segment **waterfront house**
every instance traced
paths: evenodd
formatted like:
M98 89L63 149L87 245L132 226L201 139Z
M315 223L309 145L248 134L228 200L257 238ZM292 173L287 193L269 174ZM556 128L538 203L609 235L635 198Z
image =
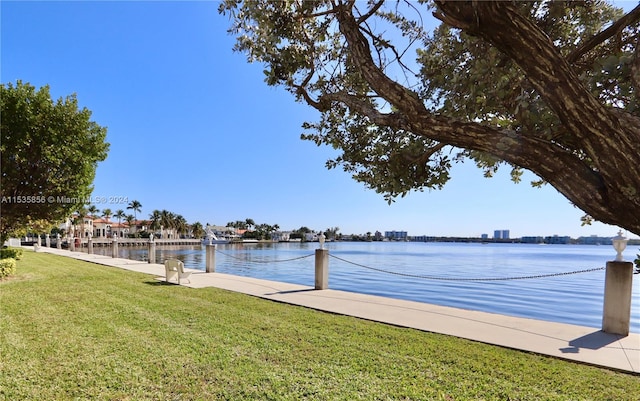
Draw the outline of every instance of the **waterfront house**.
M129 227L128 228L128 234L131 235L142 232L150 232L151 230L150 225L151 227L151 221L147 220L135 220L133 224Z
M291 231L278 231L271 233L271 239L272 241L281 242L286 242L290 241L290 237L292 233Z
M231 240L229 241L235 240L241 237L247 230L245 229L243 230L225 226L207 225L206 230L212 231L215 236L220 239Z
M112 223L109 219L97 218L93 220L93 238L107 238L111 237L112 227Z
M58 229L73 236L77 237L88 238L90 233L93 233L93 221L94 219L90 216L85 216L81 219L77 213L75 213L69 218L68 218L62 223L58 227Z
M315 232L311 232L309 233L305 233L305 241L310 242L316 242L320 239L319 238L320 233Z
M90 233L92 233L94 229L93 222L93 218L90 216L84 216L82 221L81 232L83 238L88 238Z

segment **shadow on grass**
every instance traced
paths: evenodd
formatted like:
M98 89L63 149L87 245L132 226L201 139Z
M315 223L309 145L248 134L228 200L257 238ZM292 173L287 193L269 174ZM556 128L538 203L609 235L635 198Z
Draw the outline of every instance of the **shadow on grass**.
M145 284L153 286L169 286L178 285L175 283L170 283L163 280L151 280L147 281L144 281L144 285Z

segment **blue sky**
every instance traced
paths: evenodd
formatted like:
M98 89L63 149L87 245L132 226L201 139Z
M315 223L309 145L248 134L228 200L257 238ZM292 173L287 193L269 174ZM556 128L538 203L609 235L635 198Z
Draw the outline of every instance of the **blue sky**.
M476 236L498 229L510 229L512 238L527 235L614 236L619 229L598 223L582 228L579 217L583 214L552 188L534 189L527 184L534 176L528 174L521 185L511 183L507 170L488 180L470 163L454 166L453 177L444 190L410 194L389 206L379 194L369 190L341 170L327 170L323 164L336 152L299 139L304 121L314 121L318 114L311 108L293 101L293 97L280 88L266 87L260 64L248 64L243 54L231 52L235 39L227 34L229 19L217 13L217 2L1 2L1 82L6 83L20 79L37 87L49 84L55 99L75 92L81 105L93 111L93 120L109 129L107 139L111 146L108 159L98 165L93 196L117 199L95 205L100 209L126 209L126 203L118 202L117 198L142 202L142 216L147 216L155 209L166 209L184 216L188 221L223 225L231 221L253 218L257 223L277 224L283 229L295 229L304 226L317 230L338 226L343 234L401 230L413 235ZM620 4L629 10L637 3L628 2Z

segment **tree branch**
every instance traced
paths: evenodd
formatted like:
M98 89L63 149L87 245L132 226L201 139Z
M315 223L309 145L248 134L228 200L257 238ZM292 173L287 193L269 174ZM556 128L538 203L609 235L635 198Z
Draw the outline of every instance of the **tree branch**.
M367 13L360 16L356 22L361 23L369 18L374 14L381 8L384 3L384 0L379 0Z
M634 168L630 160L604 159L598 156L603 154L616 155L621 147L636 150L635 154L640 154L640 146L637 133L640 127L624 127L611 110L597 101L582 84L578 77L547 36L532 20L520 14L516 6L509 2L452 2L437 0L438 7L452 20L463 19L468 26L467 33L482 38L495 46L508 56L523 70L529 81L542 98L557 115L565 128L582 143L584 152L592 159L598 170L612 180L619 180L615 176L615 171L632 171ZM637 177L625 177L623 186L634 188L637 184Z
M348 44L348 50L353 56L353 60L359 67L363 76L374 91L383 97L393 105L402 107L405 113L415 115L427 112L422 102L415 93L398 84L383 73L375 64L371 56L371 52L368 41L360 31L359 26L350 10L343 7L336 12L336 17L339 23L339 29L346 39Z
M636 48L633 61L631 68L631 77L632 83L634 87L635 94L638 99L640 99L640 37L637 38Z
M570 53L566 58L569 63L574 63L585 54L597 46L620 32L626 27L636 22L640 21L640 5L639 5L622 17L606 29L597 34Z
M576 188L603 188L600 177L574 153L550 142L530 136L522 135L506 129L498 129L471 122L461 122L448 117L436 116L426 113L409 120L404 115L395 113L382 113L371 103L351 94L340 92L323 95L319 103L327 105L333 102L341 102L358 114L367 116L373 124L390 127L397 130L403 130L427 137L440 142L442 147L449 145L486 152L510 163L525 167L546 180L583 210L589 210L589 202L602 202L605 195L596 190L589 199L573 200L581 198L575 194ZM432 150L437 152L439 144ZM546 159L545 163L538 162Z
M419 165L427 163L427 162L433 155L441 150L445 147L450 145L444 143L440 143L428 149L428 151L424 153L420 156L417 158L413 160L410 161L413 163Z
M383 113L376 109L372 103L364 100L360 97L344 92L337 92L323 94L316 104L324 105L325 111L330 109L332 102L338 102L347 105L349 108L367 116L373 123L382 126L387 126L396 127L400 130L399 124L398 115L391 113Z

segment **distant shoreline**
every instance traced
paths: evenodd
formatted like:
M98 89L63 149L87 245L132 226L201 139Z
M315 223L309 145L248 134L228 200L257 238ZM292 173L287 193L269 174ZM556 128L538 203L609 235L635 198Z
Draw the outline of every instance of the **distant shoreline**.
M573 239L569 242L556 242L548 243L543 241L537 242L523 241L522 238L504 239L487 239L472 237L429 237L425 239L389 240L384 241L373 239L359 238L343 239L335 240L335 242L412 242L435 243L471 243L494 244L519 244L542 245L570 245L611 246L611 241L606 241L591 243L579 242L578 239ZM155 245L201 245L201 239L154 239ZM123 238L118 240L118 246L138 246L147 245L150 240L137 238L133 239ZM301 243L301 241L290 241L258 240L260 241L230 242L230 244L249 244L272 243ZM94 239L92 243L96 246L110 246L113 240L109 238ZM25 241L23 237L21 240L21 246L30 246L38 241L35 239ZM627 245L630 246L640 246L640 239L629 239ZM56 247L56 239L52 238L50 242L52 247ZM83 239L81 243L83 247L87 247L87 239ZM311 242L319 242L317 241L302 241L302 243ZM66 241L63 246L67 246ZM44 241L40 242L44 245Z

